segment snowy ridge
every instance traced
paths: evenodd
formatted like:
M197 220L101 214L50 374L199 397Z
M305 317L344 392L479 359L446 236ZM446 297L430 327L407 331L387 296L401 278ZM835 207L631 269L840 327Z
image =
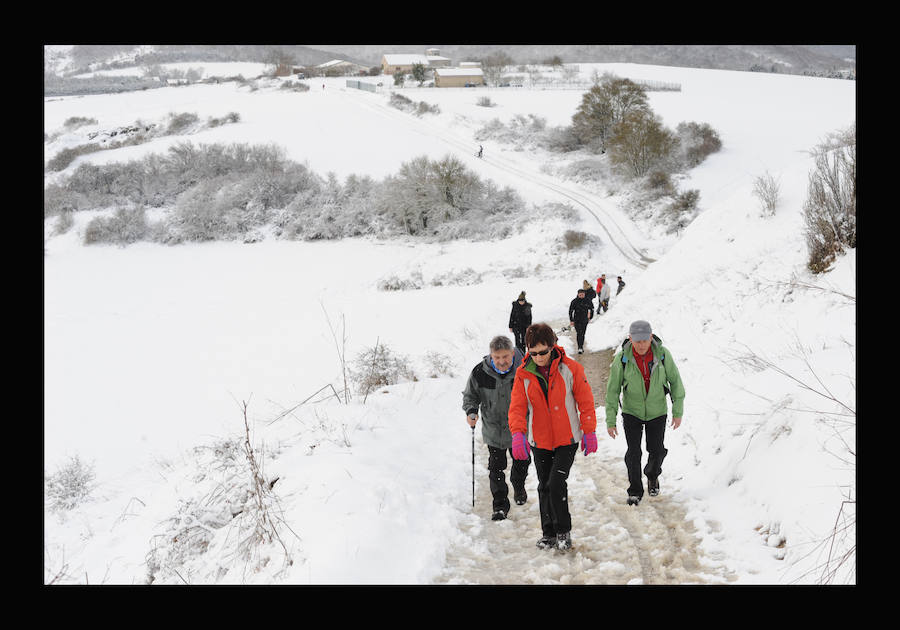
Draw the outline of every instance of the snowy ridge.
M656 239L653 227L631 219L612 196L546 175L542 167L559 156L487 146L481 161L472 135L487 119L533 113L564 125L581 97L572 91L399 89L410 98L440 104L441 114L416 118L388 107L387 96L343 88L343 79L313 80L308 93L243 89L232 83L47 100L44 132L52 136L70 116L91 117L104 129L191 110L204 119L237 111L242 122L194 133L191 142L274 142L319 173L390 175L411 157L455 155L481 176L512 187L530 202L566 201L582 212L579 224L537 223L513 239L490 243L351 240L302 244L271 239L251 245L220 242L169 247L140 243L124 248L81 245L89 211L62 235L48 219L45 231L45 467L49 474L70 454L96 463L97 487L89 501L66 513L45 511L45 579L57 583L157 584L700 583L759 584L816 583L824 557L815 544L828 536L844 498L855 498L855 421L836 400L855 410L855 252L845 255L822 277L807 274L800 210L812 161L807 152L827 134L855 122L855 84L836 80L623 64L581 64L587 77L595 68L638 79L679 82L683 91L650 93L650 105L671 127L684 120L707 122L721 134L724 148L688 174L681 187L700 189L701 214L675 239ZM624 436L614 441L601 432L598 454L576 460L570 487L577 554L538 556L535 473L529 474L529 503L497 525L486 511L486 448L477 441L476 510L471 507L471 434L460 407L464 376L484 353L492 335L505 333L510 303L524 289L535 306L535 322L560 320L581 279L593 280L623 274L628 286L587 334L590 350L619 345L632 319L648 319L678 362L687 390L683 427L667 433L661 496L623 512ZM229 449L211 447L242 438L239 402L248 400L252 437L277 504L285 546L266 544L248 558L236 552L243 522L229 511L243 506L246 471ZM342 386L341 366L328 323L347 332L347 358L378 342L407 357L419 380L383 388L344 404L327 390L300 404L325 385ZM483 275L480 284L426 287L413 291L378 291L379 279L420 271L428 279L469 269ZM782 179L782 200L774 217L763 218L752 195L753 179L767 170ZM72 165L122 160L167 149L176 138L158 138L146 144L79 156ZM592 251L561 252L552 247L566 228L589 232L603 243ZM490 557L516 560L516 570L492 568ZM846 567L833 581L854 583L854 567ZM498 105L489 110L474 104L485 93ZM518 267L518 278L496 272Z

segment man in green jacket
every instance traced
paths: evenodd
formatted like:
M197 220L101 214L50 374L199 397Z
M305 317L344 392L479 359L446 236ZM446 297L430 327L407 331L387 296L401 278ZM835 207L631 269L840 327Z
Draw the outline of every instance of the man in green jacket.
M482 436L489 452L488 464L489 484L492 495L492 520L504 520L510 509L509 492L504 471L507 467L507 452L511 455L512 437L508 422L508 414L515 375L524 358L519 349L513 346L511 341L506 335L497 335L489 344L490 353L474 367L469 376L463 394L463 410L467 413L466 420L474 430L480 407L482 419ZM527 499L525 483L531 458L524 460L513 460L510 479L514 492L514 499L517 505L523 505Z
M642 472L647 475L649 495L659 495L659 477L662 471L662 463L668 451L664 446L664 438L667 414L666 394L670 394L672 401L672 426L675 430L681 425L685 392L675 361L669 351L653 333L650 324L639 319L630 325L628 338L611 363L605 403L607 431L613 439L617 437L616 418L621 392L622 398L622 418L627 446L625 458L629 481L627 504L636 506L643 497L644 490L641 469L641 440L645 426L648 460Z

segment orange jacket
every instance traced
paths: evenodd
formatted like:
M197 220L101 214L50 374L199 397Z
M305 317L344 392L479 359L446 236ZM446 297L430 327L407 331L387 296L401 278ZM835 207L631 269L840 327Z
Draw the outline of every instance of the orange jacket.
M562 446L579 443L584 433L596 432L595 405L590 385L586 379L583 366L565 355L564 349L556 345L554 357L551 363L550 376L546 396L542 384L545 378L537 372L536 366L530 355L526 355L521 366L516 372L508 414L509 427L512 433L521 432L526 434L528 441L538 448L549 450Z

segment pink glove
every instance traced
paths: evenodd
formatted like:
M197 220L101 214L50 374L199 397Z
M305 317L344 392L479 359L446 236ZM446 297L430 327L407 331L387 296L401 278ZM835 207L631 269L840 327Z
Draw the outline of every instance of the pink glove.
M596 451L598 446L596 434L592 432L590 433L584 433L582 439L581 448L584 452L585 457L586 456Z
M525 434L521 432L513 433L512 440L512 450L514 459L519 460L526 460L529 458L530 450Z

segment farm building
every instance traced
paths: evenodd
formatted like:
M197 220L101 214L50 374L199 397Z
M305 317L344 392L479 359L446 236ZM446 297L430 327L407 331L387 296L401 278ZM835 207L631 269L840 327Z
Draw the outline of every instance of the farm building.
M329 76L358 75L362 72L368 71L367 67L344 60L333 60L328 62L323 63L316 66L317 71L324 75Z
M434 76L434 85L441 88L448 87L466 87L471 86L484 85L483 71L479 68L473 68L441 68L435 69Z
M413 65L420 64L427 68L430 67L428 59L426 55L418 54L384 54L382 60L382 69L384 74L390 74L401 73L408 74L412 72Z

